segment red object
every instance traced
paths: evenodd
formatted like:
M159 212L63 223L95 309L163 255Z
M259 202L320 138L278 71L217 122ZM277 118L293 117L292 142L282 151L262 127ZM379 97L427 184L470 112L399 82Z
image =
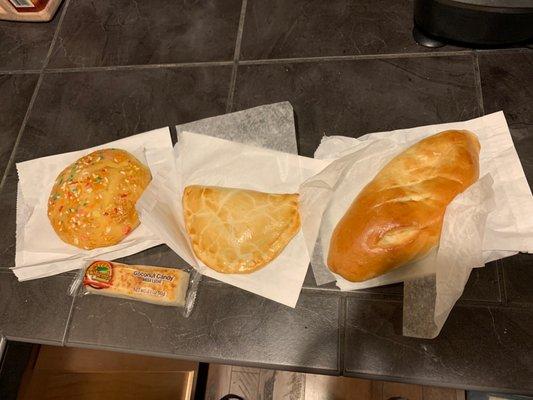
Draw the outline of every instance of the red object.
M103 289L108 288L112 286L113 274L113 263L106 261L94 261L87 268L83 277L83 286L90 286L96 289Z
M0 20L32 22L43 22L50 21L54 16L60 5L63 0L0 0Z
M12 2L8 1L17 12L27 13L28 12L38 12L43 10L47 5L49 1L50 0L28 0L35 6L31 7L19 7L15 6Z

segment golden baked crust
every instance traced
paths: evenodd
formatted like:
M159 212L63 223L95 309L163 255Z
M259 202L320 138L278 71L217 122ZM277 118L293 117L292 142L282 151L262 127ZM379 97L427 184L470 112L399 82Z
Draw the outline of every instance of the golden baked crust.
M135 204L151 180L150 171L132 155L126 151L117 149L103 149L86 155L64 169L57 178L50 194L48 205L48 216L54 230L63 241L83 249L89 249L114 245L119 242L139 225Z
M186 228L191 240L193 249L197 257L210 268L222 273L250 273L261 268L278 256L300 228L300 217L298 209L298 194L273 194L241 189L192 185L185 188L183 196L183 205Z
M451 130L439 133L424 139L409 148L391 160L359 194L336 227L331 238L328 259L329 269L353 282L364 281L385 273L392 269L420 258L429 252L439 242L444 214L447 206L458 194L462 192L479 178L479 141L472 132Z

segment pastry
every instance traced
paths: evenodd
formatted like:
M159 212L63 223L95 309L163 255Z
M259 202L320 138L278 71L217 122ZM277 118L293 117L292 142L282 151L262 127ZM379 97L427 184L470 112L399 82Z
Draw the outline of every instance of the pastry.
M221 273L250 273L261 268L278 256L300 228L300 217L298 209L298 194L273 194L241 189L193 185L185 188L183 196L183 204L186 227L196 257L209 267Z

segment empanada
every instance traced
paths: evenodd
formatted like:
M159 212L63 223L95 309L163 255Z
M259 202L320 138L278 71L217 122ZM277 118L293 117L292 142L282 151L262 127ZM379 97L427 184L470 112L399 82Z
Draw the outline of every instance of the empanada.
M191 240L193 249L198 259L214 270L223 273L250 273L261 268L278 256L300 228L300 217L298 209L298 194L273 194L241 189L193 185L185 188L183 196L183 205L186 228Z

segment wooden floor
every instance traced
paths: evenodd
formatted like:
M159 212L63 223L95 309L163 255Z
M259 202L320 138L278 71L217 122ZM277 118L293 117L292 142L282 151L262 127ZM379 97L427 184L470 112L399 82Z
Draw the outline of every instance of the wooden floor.
M409 400L465 400L465 392L461 390L415 385L350 378L318 375L221 365L210 363L206 395L206 400L218 400L228 393L239 395L247 400L366 400L387 400L393 397L402 397Z

